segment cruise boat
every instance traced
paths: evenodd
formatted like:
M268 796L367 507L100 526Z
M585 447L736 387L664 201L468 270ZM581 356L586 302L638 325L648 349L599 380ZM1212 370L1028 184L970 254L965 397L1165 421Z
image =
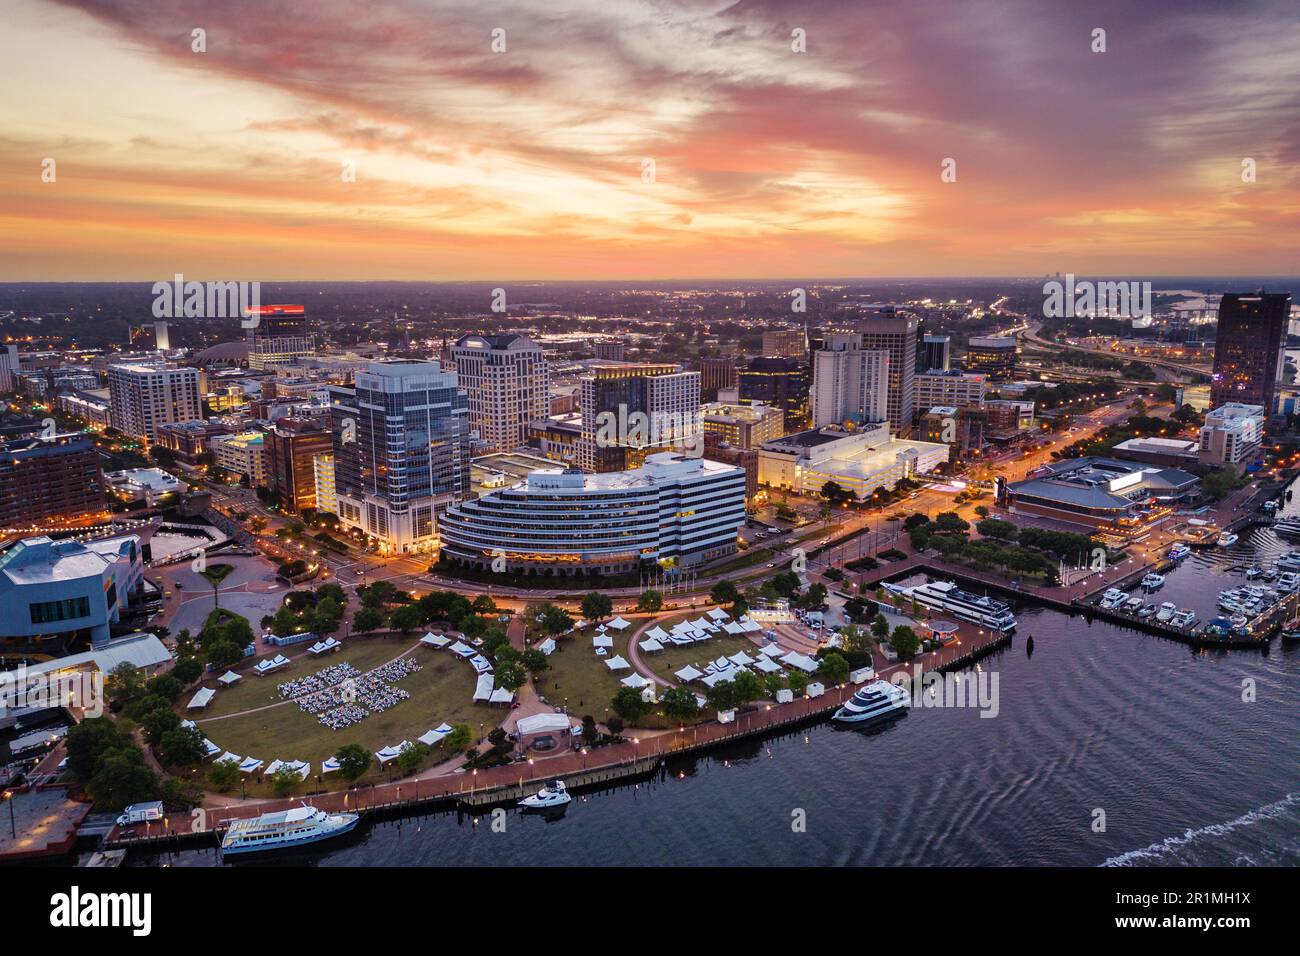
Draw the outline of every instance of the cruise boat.
M937 581L905 589L906 596L927 607L943 610L962 620L1000 631L1012 631L1016 626L1016 620L1008 603L960 589L953 581Z
M359 814L352 813L331 814L308 805L287 810L265 813L255 818L232 821L222 839L222 854L234 854L294 847L313 843L344 834L354 829L359 820Z
M1177 628L1184 629L1189 627L1195 622L1197 615L1193 610L1184 608L1177 611L1172 617L1170 623Z
M1144 576L1141 582L1143 587L1152 590L1159 588L1165 583L1165 579L1163 575L1153 572Z
M1216 542L1218 546L1227 548L1236 544L1239 540L1239 536L1231 532L1223 532L1218 538Z
M884 680L874 680L859 688L851 698L835 712L832 719L844 723L864 723L903 714L910 703L907 689Z
M1178 610L1177 606L1169 601L1161 604L1156 615L1156 620L1160 622L1170 622L1173 616Z
M1179 561L1191 554L1191 548L1183 543L1178 543L1172 547L1168 554L1169 559L1175 561Z
M565 805L572 801L562 780L553 780L544 786L536 793L519 801L519 806L526 809L548 809Z

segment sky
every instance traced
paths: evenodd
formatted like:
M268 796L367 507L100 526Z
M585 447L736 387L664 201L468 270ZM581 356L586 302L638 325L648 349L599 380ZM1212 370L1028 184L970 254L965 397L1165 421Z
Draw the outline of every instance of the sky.
M987 0L759 2L710 0L0 0L0 281L23 281L286 280L479 280L936 276L1293 275L1300 264L1300 19L1294 2Z

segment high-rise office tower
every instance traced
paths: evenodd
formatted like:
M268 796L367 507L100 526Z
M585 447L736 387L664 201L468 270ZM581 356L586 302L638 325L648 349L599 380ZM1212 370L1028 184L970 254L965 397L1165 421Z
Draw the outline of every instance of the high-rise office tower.
M16 374L21 368L20 360L17 345L6 345L0 353L0 392L8 393L13 391L17 388Z
M468 398L457 386L455 372L444 371L438 362L391 359L371 362L356 374L353 388L330 387L335 487L339 517L346 526L356 528L379 540L386 552L426 551L436 547L436 515L451 503L470 494Z
M623 361L625 357L625 343L620 340L598 340L593 343L594 357L599 360L608 361Z
M702 356L698 362L701 379L701 387L702 397L708 401L715 400L720 389L734 388L737 384L737 372L734 358L727 356Z
M1289 293L1259 293L1250 294L1227 293L1222 296L1218 312L1218 329L1211 384L1211 406L1218 406L1232 402L1263 406L1269 416L1275 408L1274 393L1282 372L1291 298Z
M789 358L803 359L807 351L807 339L805 331L801 329L775 329L762 332L762 352L764 357Z
M315 355L316 342L303 305L266 305L249 308L249 320L255 320L253 327L247 330L250 368L259 370L271 366L292 363L296 358Z
M759 357L751 359L747 367L738 373L738 401L746 403L760 403L781 408L785 416L787 431L793 432L806 428L809 416L810 377L808 366L796 358Z
M859 326L862 336L863 348L870 350L887 350L889 354L888 378L889 382L887 401L889 420L896 434L905 437L910 434L913 415L913 394L919 321L917 316L902 314L889 310L862 319Z
M138 365L116 364L108 367L108 380L110 396L110 420L113 427L126 434L147 439L151 445L159 441L160 429L165 424L195 420L203 417L199 388L199 373L197 369L185 367L172 368L159 365Z
M863 350L861 334L836 331L827 335L823 348L813 353L813 378L810 400L813 427L848 422L879 422L888 419L888 395L890 360L889 352L884 350Z
M526 444L530 422L544 420L549 413L549 370L542 348L523 334L504 334L491 336L469 335L461 337L451 349L459 386L468 395L470 427L478 433L480 452L506 452Z
M599 473L625 470L639 466L647 454L667 450L702 439L700 416L700 372L683 370L676 364L640 363L612 365L592 365L580 384L581 432L575 446L578 465L585 470Z
M922 340L917 372L938 371L948 371L951 366L951 336L938 334L925 334Z

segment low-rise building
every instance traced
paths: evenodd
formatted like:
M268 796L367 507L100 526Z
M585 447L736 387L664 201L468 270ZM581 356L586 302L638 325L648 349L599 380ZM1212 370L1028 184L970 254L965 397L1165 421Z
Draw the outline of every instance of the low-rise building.
M1017 340L1011 336L976 336L968 340L965 364L966 369L973 372L982 372L994 379L1011 378L1015 373L1017 361Z
M153 506L165 495L184 491L187 485L169 473L159 468L137 468L105 473L105 480L111 490L124 500L130 501L144 499L149 506Z
M210 443L212 439L231 435L234 430L231 425L217 418L164 424L159 429L158 444L175 453L178 459L192 466L202 464L210 452Z
M0 443L0 528L24 530L82 526L109 518L99 454L91 440L83 434L63 434L45 438L30 438Z
M891 438L889 423L878 423L858 431L850 431L834 426L800 432L769 442L762 447L759 458L759 484L813 496L819 495L826 482L832 481L861 498L868 498L879 489L892 490L900 480L928 473L950 458L947 444Z
M1026 480L1008 484L1002 478L997 480L997 503L1015 514L1036 515L1075 524L1121 531L1168 514L1172 507L1199 498L1199 478L1176 468L1147 467L1137 463L1108 458L1086 457L1051 463L1030 473Z
M985 403L986 375L963 372L958 370L940 371L936 370L916 374L913 379L914 408L920 413L937 406L968 408L979 408Z
M68 392L58 395L55 401L56 407L63 413L84 422L91 431L102 431L110 426L110 406L108 389L89 390Z
M78 638L89 638L94 645L110 640L110 625L119 621L121 609L131 603L143 586L143 565L138 536L130 535L84 543L72 540L56 542L45 535L24 539L0 556L0 644L23 653L44 652L59 655Z
M1187 468L1197 466L1199 459L1199 442L1191 440L1145 436L1127 440L1116 445L1111 450L1111 454L1117 458L1162 467Z

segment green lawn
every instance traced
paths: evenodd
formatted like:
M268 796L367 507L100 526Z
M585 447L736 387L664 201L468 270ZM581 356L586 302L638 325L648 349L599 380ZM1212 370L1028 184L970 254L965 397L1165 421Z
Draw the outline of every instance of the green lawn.
M554 706L564 706L566 701L570 713L580 717L588 714L600 721L604 720L605 710L621 686L621 679L634 673L633 668L612 672L603 662L617 654L627 658L628 633L636 629L636 623L621 635L610 630L615 645L608 650L607 657L598 657L592 644L593 629L589 628L569 638L557 638L557 649L548 658L549 668L534 679L534 685L540 695Z
M314 715L303 712L292 702L253 713L221 719L196 721L203 733L218 745L241 756L255 756L269 763L272 759L307 760L313 764L312 789L320 763L345 744L358 743L372 751L407 740L413 740L443 722L471 724L475 736L497 725L508 712L504 707L475 703L471 700L477 677L470 664L445 651L416 648L412 653L424 667L395 684L410 693L412 698L339 731L322 726ZM380 641L373 643L387 646L379 664L396 656L407 642ZM244 791L251 795L269 795L269 784L250 779ZM333 662L347 661L365 671L356 652L333 655ZM376 767L362 780L367 782L385 779L385 773ZM426 765L447 757L436 747ZM325 777L326 784L341 786L339 778Z
M220 584L230 573L234 571L234 566L226 563L208 565L201 573L206 578L214 584Z
M757 653L757 646L745 636L720 634L712 637L707 641L685 645L667 645L663 651L642 655L642 662L662 678L677 683L674 673L689 664L695 665L699 670L703 670L706 663L722 656L730 656L744 650L753 658Z
M344 647L336 652L319 656L306 653L307 644L291 646L280 651L287 656L298 653L288 666L262 676L246 670L242 681L229 688L222 688L215 679L223 672L205 675L203 686L217 689L216 696L201 716L189 715L197 720L212 718L277 703L283 700L277 689L279 683L308 676L332 664L348 662L364 673L399 656L416 642L410 637L350 637L343 641ZM189 700L187 695L181 705Z

